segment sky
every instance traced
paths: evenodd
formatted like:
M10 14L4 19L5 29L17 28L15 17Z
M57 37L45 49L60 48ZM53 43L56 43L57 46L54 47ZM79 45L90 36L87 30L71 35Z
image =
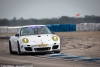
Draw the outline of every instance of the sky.
M13 18L13 17L17 17L15 18L18 19L22 17L25 19L33 18L37 19L50 18L58 18L62 16L64 16L75 17L77 13L78 14L79 12L80 16L80 17L84 17L86 15L93 15L100 16L100 0L0 0L0 18L14 19Z

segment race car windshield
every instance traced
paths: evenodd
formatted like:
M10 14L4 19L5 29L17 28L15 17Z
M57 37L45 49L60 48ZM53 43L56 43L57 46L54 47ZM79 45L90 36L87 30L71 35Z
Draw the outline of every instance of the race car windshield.
M20 34L21 36L30 35L43 34L51 34L51 31L45 26L29 26L31 27L26 27L22 28L20 32L22 32Z

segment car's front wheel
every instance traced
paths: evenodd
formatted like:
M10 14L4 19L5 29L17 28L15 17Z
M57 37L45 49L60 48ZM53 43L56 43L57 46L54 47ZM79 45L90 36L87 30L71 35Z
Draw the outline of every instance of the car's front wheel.
M18 49L17 53L18 55L22 55L22 53L20 49L20 45L18 41L17 43Z
M12 51L12 49L11 42L9 40L9 48L10 54L14 54L16 52Z

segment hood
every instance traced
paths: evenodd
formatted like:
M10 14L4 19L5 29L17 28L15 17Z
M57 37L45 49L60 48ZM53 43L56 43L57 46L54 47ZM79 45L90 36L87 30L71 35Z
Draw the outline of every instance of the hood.
M32 35L22 37L24 38L28 38L29 41L34 42L39 42L44 41L42 42L50 41L52 38L53 34L40 34L38 35Z

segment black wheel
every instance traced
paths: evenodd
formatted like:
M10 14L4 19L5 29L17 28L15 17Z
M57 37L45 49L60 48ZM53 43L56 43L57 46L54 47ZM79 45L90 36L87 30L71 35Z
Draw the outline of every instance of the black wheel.
M60 53L60 51L54 51L54 53Z
M10 54L14 54L16 52L12 51L12 49L11 42L9 40L9 48Z
M22 55L20 48L19 42L17 42L18 48L18 52L17 53L18 55Z

